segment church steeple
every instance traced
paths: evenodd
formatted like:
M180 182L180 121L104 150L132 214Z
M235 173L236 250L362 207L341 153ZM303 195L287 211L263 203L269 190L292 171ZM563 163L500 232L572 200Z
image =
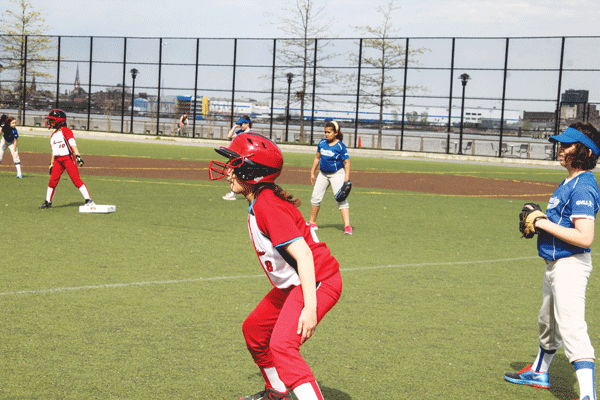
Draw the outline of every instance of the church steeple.
M76 75L74 85L74 92L75 92L79 91L80 87L79 69L79 67L77 64Z

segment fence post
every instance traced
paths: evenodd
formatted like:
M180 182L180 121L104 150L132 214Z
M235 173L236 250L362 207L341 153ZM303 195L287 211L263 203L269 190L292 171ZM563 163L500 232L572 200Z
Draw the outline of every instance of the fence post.
M195 138L196 126L196 122L197 100L198 79L199 63L199 37L196 40L196 55L195 76L194 97L192 118L193 116L192 133L192 138Z
M560 119L561 103L560 99L561 93L562 78L564 58L565 41L565 37L562 37L561 48L560 62L559 71L558 85L556 106L555 119L554 135L557 135L560 125ZM553 144L553 148L552 157L553 161L556 157L556 146L557 145Z
M356 105L355 120L354 143L354 148L358 147L357 146L358 138L357 140L358 134L359 113L360 89L361 72L362 62L362 53L363 41L362 37L359 41L359 50L358 65L357 84Z
M60 84L60 62L61 42L61 38L62 37L58 36L57 53L57 74L56 89L56 93L55 108L59 108L59 104Z
M506 92L507 72L508 61L509 47L509 38L506 38L505 59L504 70L503 85L502 100L501 117L500 126L499 145L499 149L501 149L503 140L504 121L505 99ZM501 151L499 151L498 157L501 157Z
M124 131L124 123L125 101L125 95L126 73L126 66L127 44L127 37L124 37L124 41L123 62L123 79L122 84L121 115L121 127L120 132L123 133ZM132 106L133 108L133 103Z
M314 53L313 74L313 83L312 104L311 125L310 144L313 145L314 125L315 104L316 86L316 81L317 59L317 55L318 41L315 37L314 41L315 43Z
M22 65L23 74L22 89L22 114L21 125L25 125L26 116L27 90L26 82L27 72L27 66L28 44L28 35L25 35L24 42L24 47Z
M157 111L156 134L158 137L160 129L159 123L160 125L160 115L161 85L162 63L162 43L163 39L161 37L159 40L159 56L158 75L158 79L157 106ZM132 110L133 108L133 103L132 105Z
M92 85L92 79L93 45L93 37L90 37L90 50L89 71L88 94L88 106L87 121L86 125L88 132L90 129L90 121L91 107Z
M450 150L450 139L452 122L451 120L452 116L453 84L454 68L455 48L455 44L456 38L452 38L451 64L450 75L449 103L448 114L448 126L447 133L446 150L446 154L449 154Z
M403 95L402 116L402 120L400 142L400 150L403 150L404 128L405 114L406 97L407 85L407 77L409 56L409 38L406 38L405 56L404 81Z
M230 127L233 126L234 113L235 95L235 90L236 70L237 48L237 39L238 38L234 39L234 44L233 65L233 69L232 90L231 110L230 117Z
M277 39L273 39L273 51L272 74L271 96L270 113L269 139L273 139L273 119L274 97L275 78L276 68L276 43Z

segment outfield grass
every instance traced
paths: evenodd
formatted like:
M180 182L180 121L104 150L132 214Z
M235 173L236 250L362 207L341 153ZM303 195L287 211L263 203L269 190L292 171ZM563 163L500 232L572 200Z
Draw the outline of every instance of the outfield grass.
M259 390L263 382L246 349L241 332L242 321L271 286L259 267L246 227L247 202L220 200L229 188L222 182L82 176L97 203L117 205L116 213L101 216L77 213L83 199L67 177L60 182L51 210L37 210L44 199L48 175L25 173L25 179L15 179L13 171L1 170L0 218L2 222L0 300L0 399L236 399ZM341 219L332 199L325 200L319 218L318 238L326 242L340 262L345 286L342 298L317 329L315 336L302 349L328 400L397 399L574 399L578 391L573 369L560 350L551 368L553 389L544 391L508 384L501 377L505 371L516 370L532 362L537 350L537 312L540 306L543 263L537 258L534 241L518 238L517 215L524 201L435 195L355 187L350 198L354 236L343 236ZM557 170L352 157L353 169L423 172L559 182L565 174ZM82 154L93 154L207 160L215 154L210 148L86 140L77 140ZM587 319L593 346L600 348L600 312L596 303L600 290L597 273L593 273L589 285ZM23 138L19 150L48 152L47 138ZM293 185L285 187L305 200L300 210L308 216L311 186ZM310 166L312 154L286 153L286 166Z

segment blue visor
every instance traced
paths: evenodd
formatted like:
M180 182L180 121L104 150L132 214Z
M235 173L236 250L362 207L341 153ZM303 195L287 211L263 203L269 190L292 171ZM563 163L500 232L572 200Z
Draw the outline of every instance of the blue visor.
M568 143L580 143L588 147L596 157L600 155L600 148L587 136L578 130L573 128L567 128L564 132L559 135L549 137L549 141L553 142Z
M242 118L239 118L237 122L235 123L238 125L242 125L240 124L246 123L250 124L251 122L250 120Z

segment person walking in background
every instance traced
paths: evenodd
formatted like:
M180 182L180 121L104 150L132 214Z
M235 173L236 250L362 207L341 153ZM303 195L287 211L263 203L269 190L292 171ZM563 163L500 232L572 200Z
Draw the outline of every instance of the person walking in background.
M342 290L342 282L338 262L331 254L325 243L319 241L314 231L308 227L298 208L300 201L275 183L283 167L283 155L275 143L259 134L250 132L239 135L229 146L215 149L219 154L229 159L227 163L212 161L209 167L210 180L226 177L233 192L244 196L250 205L247 218L250 235L260 262L273 287L245 320L242 327L247 347L261 372L265 383L265 389L253 395L240 398L240 400L292 400L291 390L298 400L323 400L323 396L310 368L299 352L300 346L312 337L317 325L339 300Z
M91 198L87 187L81 179L78 170L78 166L83 166L84 163L79 153L72 130L67 127L66 120L66 114L61 109L53 109L46 118L46 127L55 131L51 134L50 142L52 150L52 156L49 171L51 175L47 191L46 200L38 207L41 209L51 208L54 194L62 173L66 170L73 183L79 190L84 198L86 207L95 205Z
M18 152L18 132L16 128L16 122L15 118L2 115L0 123L2 134L0 141L0 163L1 163L5 152L7 148L10 150L17 173L16 178L22 178L20 158Z
M600 207L600 192L593 172L600 154L600 132L589 123L577 123L569 126L562 134L550 137L550 141L559 143L558 160L568 173L567 178L560 184L551 197L545 214L534 203L526 203L522 212L520 228L526 238L530 238L538 234L537 246L539 255L545 262L542 303L539 313L539 350L534 362L518 372L508 372L503 376L508 382L545 389L550 389L549 367L556 352L564 343L565 354L575 368L580 390L580 400L596 400L595 387L595 356L585 322L586 289L592 269L591 247L594 237L596 215Z
M188 118L188 116L185 112L181 117L178 124L178 132L179 136L187 136L186 133L186 127L189 123Z
M316 223L321 204L328 187L331 185L334 195L338 192L345 182L350 181L350 161L347 149L343 142L343 135L340 129L339 124L335 121L326 122L325 129L325 138L319 142L317 151L311 168L310 175L311 183L314 187L311 199L311 213L309 221L307 223L312 229L319 229ZM345 200L337 203L339 209L344 223L344 233L350 235L354 232L350 224L349 207L349 201ZM318 176L316 173L317 167L319 168Z
M250 131L251 127L252 127L252 123L248 115L244 114L238 120L228 133L227 139L231 141L240 134L246 132ZM225 200L236 200L236 196L233 191L228 193L222 197Z

